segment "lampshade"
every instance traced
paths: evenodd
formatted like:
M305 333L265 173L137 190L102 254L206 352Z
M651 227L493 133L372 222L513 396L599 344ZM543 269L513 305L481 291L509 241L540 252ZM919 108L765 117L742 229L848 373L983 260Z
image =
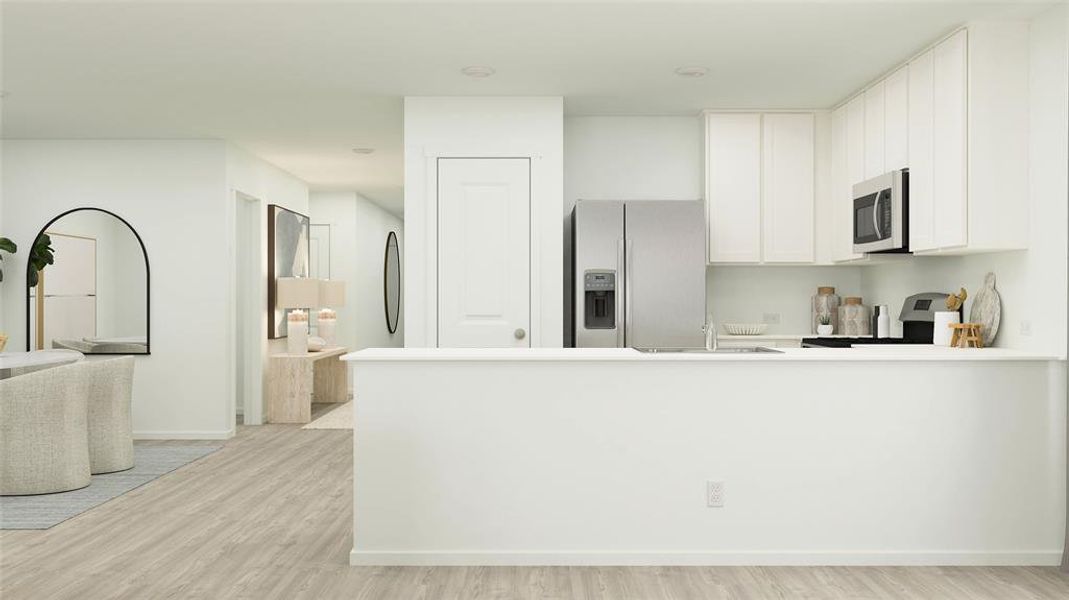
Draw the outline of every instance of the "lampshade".
M319 280L308 278L278 278L276 282L276 307L281 308L308 308L320 306L319 301Z
M318 292L319 302L319 306L326 307L337 307L345 305L345 286L343 281L319 280L319 288Z

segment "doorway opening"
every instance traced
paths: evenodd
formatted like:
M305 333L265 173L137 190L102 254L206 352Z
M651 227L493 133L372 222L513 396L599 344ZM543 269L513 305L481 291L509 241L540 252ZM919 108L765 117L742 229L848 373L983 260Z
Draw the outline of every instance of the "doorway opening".
M235 342L234 363L234 410L232 416L234 424L258 425L263 423L263 396L264 350L266 335L266 305L262 271L263 241L261 237L261 217L263 213L263 203L258 199L237 191L235 195L235 239L233 283L234 295L234 338Z

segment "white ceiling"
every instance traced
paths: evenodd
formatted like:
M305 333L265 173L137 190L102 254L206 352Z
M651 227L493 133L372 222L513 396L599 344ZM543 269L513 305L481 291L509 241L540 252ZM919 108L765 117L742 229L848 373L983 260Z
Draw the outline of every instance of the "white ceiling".
M406 95L563 95L568 114L694 114L702 108L826 108L961 23L977 18L1026 17L1044 10L1044 3L904 2L744 2L445 3L393 2L263 4L254 2L101 4L2 2L2 136L8 138L220 138L233 141L322 190L356 190L398 213L402 202L401 98ZM498 73L477 81L458 74L467 65L489 65ZM682 79L672 71L683 64L709 67L706 78ZM354 155L353 147L374 147L372 155Z

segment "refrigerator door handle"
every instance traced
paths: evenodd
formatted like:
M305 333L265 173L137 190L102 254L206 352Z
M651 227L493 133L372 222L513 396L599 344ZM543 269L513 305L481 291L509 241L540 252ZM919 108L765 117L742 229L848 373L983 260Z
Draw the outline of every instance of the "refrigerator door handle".
M632 282L633 242L627 239L624 256L625 274L624 284L625 288L624 311L625 309L624 336L624 347L629 347L629 338L632 332Z
M626 280L622 276L624 268L626 264L625 241L622 237L617 239L617 292L615 295L615 314L617 315L616 328L616 347L625 347L626 342L625 333L625 324L619 319L624 313L625 304L623 292L626 288Z

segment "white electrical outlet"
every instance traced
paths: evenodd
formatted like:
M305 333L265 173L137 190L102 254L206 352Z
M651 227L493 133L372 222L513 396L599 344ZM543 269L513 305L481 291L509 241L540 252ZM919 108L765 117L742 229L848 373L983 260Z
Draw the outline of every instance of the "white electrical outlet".
M1031 336L1032 334L1031 322L1028 320L1022 320L1019 327L1020 329L1020 335L1025 336Z
M764 313L763 318L763 322L767 324L780 324L780 313Z
M721 481L710 481L707 481L706 498L707 496L707 506L716 508L723 507L725 503L725 482Z

